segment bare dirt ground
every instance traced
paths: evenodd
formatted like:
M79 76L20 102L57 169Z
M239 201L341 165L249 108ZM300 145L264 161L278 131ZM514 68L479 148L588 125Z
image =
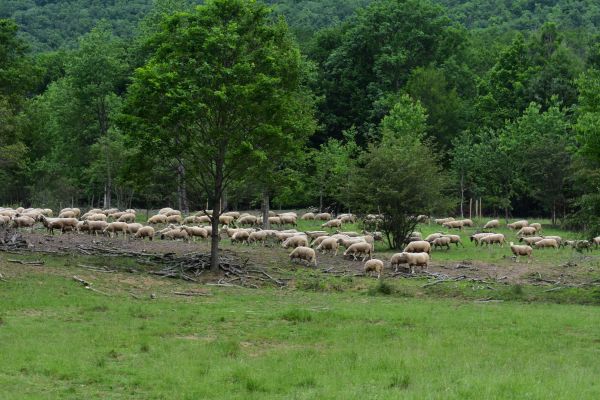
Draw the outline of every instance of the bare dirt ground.
M431 277L445 279L463 279L512 283L577 285L599 279L598 271L588 263L553 266L523 262L517 263L507 256L500 264L492 264L474 260L462 261L437 261L433 260L425 274ZM42 233L21 232L28 245L28 252L39 253L74 254L86 255L91 254L102 256L96 252L90 253L90 249L118 249L134 253L164 255L169 253L174 256L183 257L199 253L208 254L210 241L186 242L161 240L147 241L118 238L98 237L82 234L49 235ZM261 268L276 276L284 276L299 268L315 268L290 263L288 256L289 250L285 250L275 244L266 247L258 246L232 245L226 238L220 243L225 255L239 260L240 264ZM363 262L345 259L339 254L318 254L318 270L329 276L357 276L363 273ZM403 278L406 274L396 274L388 268L385 272L384 276ZM213 274L206 273L200 281L215 281L217 277ZM377 253L377 257L387 262L392 253Z

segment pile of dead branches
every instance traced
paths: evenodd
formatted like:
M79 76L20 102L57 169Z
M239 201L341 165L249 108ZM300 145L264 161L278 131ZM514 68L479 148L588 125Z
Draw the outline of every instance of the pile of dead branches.
M20 233L13 229L5 229L0 231L0 251L10 252L28 248L28 243L25 239Z

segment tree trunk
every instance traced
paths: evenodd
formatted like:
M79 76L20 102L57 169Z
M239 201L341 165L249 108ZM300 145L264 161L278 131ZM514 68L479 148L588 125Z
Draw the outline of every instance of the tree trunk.
M219 266L219 242L220 238L219 233L219 217L221 213L221 198L223 191L223 185L224 149L222 149L222 156L217 159L215 163L215 179L214 188L213 207L211 221L212 230L211 237L211 264L210 268L212 272L218 272Z
M553 201L552 218L552 225L556 225L556 201Z
M185 168L182 161L180 159L177 167L178 183L178 202L179 210L185 214L189 214L189 205L187 197L187 191L185 177Z
M469 219L473 218L472 217L472 206L473 201L472 196L469 200Z
M479 217L482 218L483 218L483 213L482 200L480 197L479 202L479 209L480 213Z
M263 225L263 229L268 230L266 229L270 229L269 216L269 208L270 198L268 190L265 189L263 192L262 199L262 207Z
M475 199L475 215L477 218L479 214L478 213L478 201L479 200Z
M465 193L464 184L464 174L461 174L460 187L461 194L460 209L461 218L464 218L464 191Z

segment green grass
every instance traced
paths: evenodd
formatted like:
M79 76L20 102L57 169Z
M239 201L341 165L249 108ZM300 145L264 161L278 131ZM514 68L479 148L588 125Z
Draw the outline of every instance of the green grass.
M175 297L172 291L198 289L197 285L154 279L145 282L142 274L92 274L49 258L46 267L34 267L0 264L6 282L0 281L0 399L66 398L131 399L440 399L595 399L600 397L600 330L600 311L592 306L516 302L478 303L463 299L447 299L435 296L439 285L423 290L423 281L411 280L405 286L395 282L382 284L368 279L353 280L366 288L342 292L326 290L214 290L211 297ZM111 297L89 291L69 278L78 273ZM518 300L531 293L530 287L505 287ZM134 290L142 299L131 298L129 291Z

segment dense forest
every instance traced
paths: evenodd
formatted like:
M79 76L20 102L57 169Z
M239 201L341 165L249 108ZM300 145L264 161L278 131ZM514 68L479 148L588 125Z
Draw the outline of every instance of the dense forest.
M202 29L195 33L180 26L204 26L189 0L38 1L4 1L0 6L0 187L0 203L51 206L76 204L151 207L172 205L184 210L201 208L214 199L211 189L220 178L224 207L256 207L268 200L277 208L307 206L340 210L407 214L446 212L463 213L476 202L486 215L546 216L554 222L599 233L600 219L600 6L592 0L503 1L459 0L383 0L267 1L274 8L269 17L277 34L278 47L244 66L265 76L276 71L287 71L276 85L235 69L226 73L243 81L248 89L233 97L214 88L212 97L204 93L213 82L198 80L196 73L218 76L226 72L206 69L207 58L217 62L228 50L212 53L194 44ZM224 177L201 164L220 149L213 139L238 140L206 128L197 116L226 105L249 127L262 126L251 139L240 136L237 151L223 157ZM213 0L224 9L243 0ZM190 139L191 126L196 126L195 142Z

